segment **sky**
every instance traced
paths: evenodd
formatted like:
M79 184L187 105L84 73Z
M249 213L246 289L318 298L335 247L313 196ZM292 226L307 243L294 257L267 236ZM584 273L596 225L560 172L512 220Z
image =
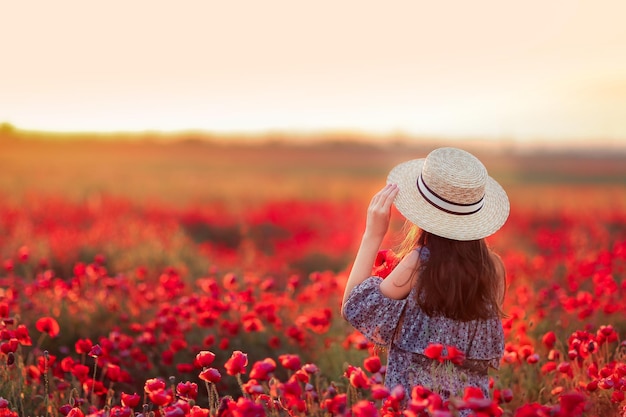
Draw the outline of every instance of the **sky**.
M626 2L622 0L535 0L517 1L495 0L450 1L290 0L183 0L179 2L158 0L57 0L52 2L0 0L0 120L23 129L53 131L165 131L198 130L221 133L352 131L379 135L398 134L427 137L474 138L527 142L626 144Z

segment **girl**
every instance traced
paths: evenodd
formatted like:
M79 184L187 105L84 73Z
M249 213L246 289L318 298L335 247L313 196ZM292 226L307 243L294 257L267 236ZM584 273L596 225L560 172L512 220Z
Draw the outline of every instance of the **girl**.
M420 385L446 398L463 395L464 387L471 386L481 389L486 399L489 395L488 368L498 368L504 347L504 336L501 322L505 283L505 271L500 258L488 249L484 239L498 230L505 222L509 213L508 197L499 184L489 176L483 164L473 155L457 148L441 148L433 151L424 159L411 160L395 167L388 176L387 185L373 197L368 209L366 225L360 246L346 285L342 305L342 316L372 342L389 348L385 385L391 389L401 384L408 397L413 387ZM413 227L402 245L408 249L393 271L384 279L370 275L378 251L388 229L392 202ZM433 346L444 349L433 355Z

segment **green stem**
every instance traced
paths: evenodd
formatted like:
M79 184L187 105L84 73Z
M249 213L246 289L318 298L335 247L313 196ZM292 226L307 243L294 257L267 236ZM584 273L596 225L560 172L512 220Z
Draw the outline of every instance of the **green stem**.
M205 381L205 385L207 390L210 413L211 417L212 416L216 415L218 405L218 401L216 397L214 395L214 391L216 391L214 387L214 384L210 383L207 381Z
M91 400L92 404L95 404L95 388L97 365L98 361L98 357L96 356L94 356L94 362L95 360L94 366L94 370L92 379L92 383Z
M249 398L250 396L246 393L244 388L242 379L240 374L236 374L236 379L238 383L240 389L242 393L245 398Z
M46 411L46 415L49 415L48 401L49 397L49 393L48 372L48 363L49 355L48 350L44 351L44 393L45 397L44 402Z

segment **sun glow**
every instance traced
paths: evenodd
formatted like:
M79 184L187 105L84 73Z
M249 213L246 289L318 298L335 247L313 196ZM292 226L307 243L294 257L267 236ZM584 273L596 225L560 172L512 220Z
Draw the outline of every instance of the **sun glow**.
M34 14L27 1L8 5L12 17L0 29L1 39L14 39L3 46L5 56L12 59L0 71L0 120L25 129L53 131L177 131L194 129L220 133L239 132L354 130L378 134L397 132L418 136L475 137L521 141L537 140L626 142L626 53L626 33L620 20L626 11L626 4L614 0L599 7L583 1L528 2L512 4L489 0L451 5L441 3L396 1L383 7L354 1L338 3L327 1L295 5L285 0L273 0L260 5L235 3L189 1L184 7L166 3L112 1L105 6L67 0L50 5L40 4Z

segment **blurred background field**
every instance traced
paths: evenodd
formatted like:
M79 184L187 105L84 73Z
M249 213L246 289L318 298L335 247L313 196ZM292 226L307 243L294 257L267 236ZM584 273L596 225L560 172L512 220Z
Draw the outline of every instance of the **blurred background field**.
M65 136L38 133L4 132L0 137L0 194L6 201L21 201L33 195L57 196L76 201L96 201L103 196L115 196L128 199L138 204L154 203L178 207L217 201L224 203L234 210L273 200L296 200L367 201L372 193L382 185L390 168L404 160L423 157L436 146L458 146L455 141L416 140L408 141L390 139L373 142L339 135L319 138L310 142L290 141L288 135L252 141L245 137L235 138L204 137L200 134L71 135ZM626 153L593 148L571 151L566 149L545 151L469 142L461 146L477 155L485 164L492 176L502 183L510 196L513 209L549 210L559 208L612 210L626 205Z

